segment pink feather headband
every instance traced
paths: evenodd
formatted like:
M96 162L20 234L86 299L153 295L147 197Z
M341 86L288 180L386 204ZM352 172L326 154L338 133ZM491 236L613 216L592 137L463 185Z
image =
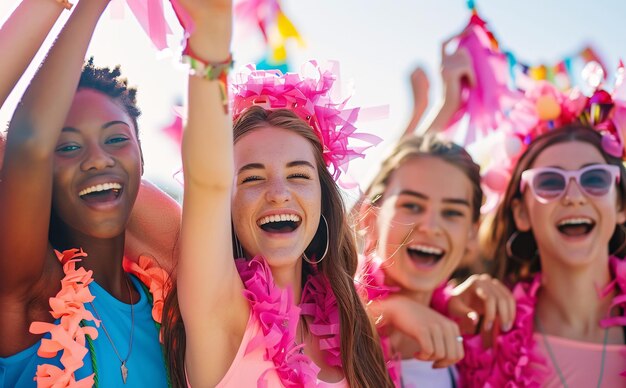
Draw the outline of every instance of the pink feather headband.
M256 70L254 65L248 65L246 71L235 74L230 89L232 114L235 120L248 108L256 105L268 109L290 109L310 126L323 145L323 157L336 182L342 173L346 173L350 161L356 158L363 158L365 150L378 144L382 139L369 133L358 132L355 123L358 119L363 119L364 110L360 108L345 108L348 98L336 102L331 95L336 91L334 87L338 79L336 68L327 69L320 66L314 60L303 64L302 74L294 73L283 74L277 70ZM352 146L351 139L361 141L363 146Z
M626 160L624 137L626 130L626 82L624 82L624 66L620 63L613 92L609 93L602 88L603 73L592 61L585 70L591 74L586 76L590 87L595 90L589 98L576 89L566 92L561 91L555 86L544 81L533 83L526 91L524 96L507 114L507 118L500 126L501 135L492 146L492 155L483 175L483 183L488 200L482 211L486 213L496 206L504 193L516 162L534 139L551 130L577 121L589 125L602 135L602 147L610 155Z

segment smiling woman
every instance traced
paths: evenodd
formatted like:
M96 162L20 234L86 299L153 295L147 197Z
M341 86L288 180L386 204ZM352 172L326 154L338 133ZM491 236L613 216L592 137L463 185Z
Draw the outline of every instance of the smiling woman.
M607 147L606 134L578 122L540 135L532 141L515 166L503 200L490 227L490 251L495 254L495 274L514 289L518 312L512 331L494 336L494 347L484 348L479 338L471 340L462 368L464 381L470 386L499 385L512 382L518 386L623 386L625 339L624 334L624 249L626 243L623 224L626 219L624 212L626 185L626 174L621 158Z
M162 279L148 258L139 258L139 264L124 260L125 230L139 189L142 169L142 156L137 134L137 110L134 89L128 88L118 69L96 68L91 60L81 69L85 52L96 24L109 0L79 2L55 45L26 92L10 123L0 181L0 327L3 337L0 347L0 386L63 386L76 384L84 386L166 386L167 380L155 319L160 321L159 299L159 283Z
M414 136L403 139L384 162L366 194L367 199L361 207L360 224L365 233L364 254L357 281L370 303L369 312L382 317L378 320L383 345L396 385L411 384L444 387L456 386L454 369L439 368L455 362L464 357L459 326L451 320L429 309L436 289L446 282L463 258L476 244L476 234L482 195L479 168L462 147L433 136L420 137ZM417 315L421 320L410 322ZM426 331L426 335L415 334Z
M51 230L51 241L54 247L73 246L70 242L59 244L70 236L69 229L88 231L91 236L106 238L120 235L124 230L138 192L141 170L141 155L135 127L133 121L137 119L121 108L120 104L98 89L84 87L83 82L79 82L79 86L58 141L55 153L53 176L54 182L52 195L53 203ZM95 70L90 62L83 71L83 79L89 79L89 72ZM102 74L107 69L99 69ZM134 112L139 113L135 107Z
M312 63L311 67L319 77L251 70L238 78L233 87L234 127L224 109L223 93L231 30L231 2L227 0L198 1L182 0L182 4L194 20L196 26L212 26L193 30L189 41L190 53L211 72L193 73L189 80L189 120L183 136L183 160L185 183L181 237L181 256L178 269L178 311L174 292L169 295L165 314L165 340L171 361L172 381L177 385L232 387L256 386L387 387L391 384L374 331L353 285L357 261L356 249L339 190L327 166L341 167L352 153L343 129L354 131L353 122L359 110L347 111L329 98L336 75Z

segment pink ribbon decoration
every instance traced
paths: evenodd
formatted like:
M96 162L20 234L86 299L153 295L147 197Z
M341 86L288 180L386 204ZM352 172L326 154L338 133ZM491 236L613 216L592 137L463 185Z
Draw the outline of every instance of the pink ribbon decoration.
M235 119L248 107L258 105L268 109L289 109L311 126L323 145L324 159L334 179L341 184L340 175L347 172L348 163L355 158L363 158L365 150L378 144L382 139L374 135L357 131L355 124L360 117L361 108L345 108L348 99L336 101L332 97L334 86L338 80L336 65L330 69L321 68L314 60L303 65L302 74L292 73L282 74L279 70L268 71L256 70L255 65L248 65L247 71L236 75L231 86L232 110ZM379 118L383 112L380 109L368 112L368 116ZM364 144L358 147L350 144L355 139Z
M469 24L459 38L458 48L467 50L471 58L476 82L474 87L466 89L463 95L463 102L461 107L451 120L445 132L453 135L460 130L458 121L466 115L469 119L467 133L461 145L468 145L496 130L504 118L504 114L519 98L519 93L508 89L508 69L505 55L495 47L495 43L486 27L486 23L476 14L473 14Z
M236 17L244 21L254 24L258 26L263 35L265 41L269 42L268 29L269 26L276 23L277 16L280 10L280 6L277 0L243 0L236 5L234 11Z
M164 1L170 3L166 0L111 0L111 16L115 19L119 19L124 17L124 1L126 3L144 31L158 50L163 50L168 48L167 39L167 35L172 35L172 30L170 25L165 18L165 14ZM175 0L172 0L172 7L176 7Z

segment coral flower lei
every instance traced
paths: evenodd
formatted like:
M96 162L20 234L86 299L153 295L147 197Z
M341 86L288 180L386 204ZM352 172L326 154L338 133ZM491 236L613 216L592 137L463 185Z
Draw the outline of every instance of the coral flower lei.
M516 321L511 331L499 334L492 349L484 349L482 345L482 339L479 335L465 340L465 357L459 365L463 386L478 387L541 387L546 372L532 366L538 363L545 364L545 358L535 352L534 329L534 318L537 299L537 293L541 285L541 274L537 274L531 281L521 282L516 285L513 292L516 303ZM610 257L609 262L613 280L601 291L600 296L605 296L613 290L617 290L617 295L612 299L610 311L619 306L622 315L603 319L599 325L604 328L611 326L626 326L626 261L615 257ZM626 377L626 370L620 374Z
M88 255L80 249L70 249L62 252L54 251L62 265L65 276L61 281L61 289L56 296L50 299L51 315L59 322L33 322L30 327L30 332L34 334L50 333L50 339L42 338L37 354L43 358L52 358L62 351L60 360L64 369L50 364L38 365L35 379L39 388L62 387L83 388L92 387L95 383L95 373L77 381L74 373L83 366L83 359L89 351L86 343L97 338L100 323L84 305L95 300L88 287L92 280L93 271L76 266ZM160 325L164 298L164 289L167 279L167 273L148 257L142 255L136 263L124 258L123 267L125 271L134 275L146 286L152 295L153 301L152 318ZM91 321L95 326L87 325Z
M251 313L260 324L261 328L259 335L251 340L246 353L262 345L266 350L264 359L273 361L275 367L264 372L258 381L259 386L264 386L265 374L272 370L276 371L283 385L289 387L316 386L319 369L308 356L302 352L303 344L296 345L295 341L297 326L301 315L310 316L308 329L315 337L324 353L326 362L331 366L341 367L339 312L334 294L327 279L322 274L309 275L302 293L302 299L299 307L294 304L292 293L287 289L280 289L275 284L268 264L260 256L248 261L241 259L236 260L237 269L245 286L244 295L251 305Z

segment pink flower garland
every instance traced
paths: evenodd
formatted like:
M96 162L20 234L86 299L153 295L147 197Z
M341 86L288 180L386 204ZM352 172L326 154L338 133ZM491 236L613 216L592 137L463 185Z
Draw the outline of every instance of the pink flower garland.
M479 335L465 339L465 357L459 365L461 380L464 386L475 387L540 387L546 373L531 365L536 364L545 364L545 359L535 352L534 329L534 317L538 291L541 284L541 275L537 274L530 282L520 282L514 288L513 293L516 303L516 321L511 331L498 335L493 348L484 349L482 345L482 339ZM612 256L609 261L614 279L603 291L601 295L605 295L617 286L618 293L613 299L611 308L618 306L625 312L626 302L626 261ZM608 317L599 322L602 327L626 325L626 315L615 317ZM626 371L620 374L626 377Z
M386 298L389 295L400 291L400 287L385 285L385 274L382 266L384 262L378 258L360 257L362 268L359 269L357 278L355 280L355 286L363 298L369 301ZM379 330L380 341L388 371L393 382L396 387L402 387L401 359L398 354L394 354L389 337L385 335ZM443 314L447 313L448 302L450 298L450 290L445 282L434 290L431 302L431 307Z
M462 383L467 386L474 387L540 387L541 375L537 369L530 367L532 363L545 361L533 352L535 344L533 336L534 328L534 309L536 302L536 295L541 283L541 276L537 274L531 282L522 282L517 284L513 291L516 302L516 321L511 331L499 335L492 349L483 349L481 336L476 336L465 339L465 358L458 364Z
M283 385L289 387L316 386L319 369L308 356L299 351L304 345L295 345L295 336L300 315L310 315L313 319L310 329L319 342L321 349L325 351L326 359L330 366L341 366L339 328L339 317L336 300L328 282L321 274L310 276L303 290L301 307L295 306L290 290L276 287L268 264L261 257L248 261L241 259L236 261L237 268L245 287L244 294L251 306L252 313L260 323L262 334L252 339L246 350L246 354L262 345L266 350L265 359L273 361L275 368L266 370L258 381L262 386L266 374L272 370L276 371Z
M29 331L34 334L41 334L50 333L50 339L42 338L37 354L43 358L53 358L62 350L61 363L65 369L49 364L38 365L35 379L39 388L58 388L62 387L87 388L94 386L94 373L80 380L75 380L75 372L84 365L83 360L88 351L86 344L86 335L93 340L98 337L97 327L101 324L84 305L96 299L89 290L88 286L93 280L93 271L75 267L87 255L84 251L77 249L70 249L62 252L54 251L63 266L65 276L61 281L61 289L55 297L50 298L51 314L55 319L61 319L58 324L46 322L32 322ZM165 297L164 288L167 278L167 273L148 257L140 256L138 264L124 258L123 266L126 271L135 275L148 287L153 296L153 305L152 316L155 321L161 323L161 314ZM97 326L79 325L83 320L92 322Z

